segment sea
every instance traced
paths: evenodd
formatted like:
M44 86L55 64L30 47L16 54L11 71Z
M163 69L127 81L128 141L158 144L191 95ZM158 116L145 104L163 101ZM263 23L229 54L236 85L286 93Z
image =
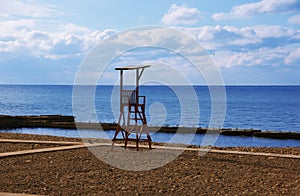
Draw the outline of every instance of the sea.
M146 114L149 125L157 126L206 127L214 128L251 129L256 129L264 131L300 132L300 86L231 86L219 87L197 86L182 86L146 85L139 88L140 95L146 96ZM82 122L105 122L109 123L118 121L119 111L119 87L110 85L92 86L52 85L0 85L0 114L3 115L74 115L76 120ZM272 147L293 146L300 147L300 140L281 140L249 137L227 136L220 135L214 146L261 146ZM30 129L1 130L1 131L21 133L41 134L72 137L81 137L77 130L51 129L37 128ZM166 133L155 133L151 136L153 141L162 142L168 142L174 135ZM195 145L201 145L204 135L195 135L191 143ZM97 130L89 130L91 136L97 137ZM110 138L113 136L114 130L105 132ZM129 89L132 87L124 87Z

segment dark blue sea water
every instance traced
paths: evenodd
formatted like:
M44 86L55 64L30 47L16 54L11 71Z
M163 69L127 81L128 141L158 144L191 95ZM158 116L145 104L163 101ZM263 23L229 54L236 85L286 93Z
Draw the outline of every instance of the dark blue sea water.
M87 90L76 97L72 97L73 86L69 85L0 85L0 114L9 115L39 115L52 114L73 115L72 103L72 99L81 99L80 108L82 108L82 115L76 117L76 121L88 121L117 122L118 113L112 111L118 111L118 104L113 104L118 101L112 94L114 86L97 86L94 100L86 99L88 93L93 92L93 86L81 86ZM248 128L277 131L287 131L300 132L300 86L226 86L226 114L223 128ZM175 125L188 126L188 124L182 123L181 118L190 119L198 124L191 124L195 126L208 127L211 116L211 105L212 103L209 89L205 86L194 86L193 90L196 94L196 99L190 93L191 88L182 86L173 87L161 86L142 86L139 93L147 96L147 118L150 125ZM95 105L97 117L92 116L88 110L87 105L91 103ZM199 103L200 117L193 112ZM178 92L185 96L178 98Z

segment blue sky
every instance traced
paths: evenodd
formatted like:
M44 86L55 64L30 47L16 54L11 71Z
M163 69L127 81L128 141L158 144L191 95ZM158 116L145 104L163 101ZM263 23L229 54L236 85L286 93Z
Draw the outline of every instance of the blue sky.
M0 0L0 84L73 84L76 73L80 65L92 49L103 40L112 35L126 29L147 25L174 27L188 34L199 42L209 53L222 74L225 84L243 85L247 84L254 85L258 84L267 85L273 84L284 85L291 84L300 85L300 1L294 0L246 0L222 1L218 0L204 1L181 1L155 0L151 1L141 0L84 0ZM112 82L116 76L112 75L108 81Z

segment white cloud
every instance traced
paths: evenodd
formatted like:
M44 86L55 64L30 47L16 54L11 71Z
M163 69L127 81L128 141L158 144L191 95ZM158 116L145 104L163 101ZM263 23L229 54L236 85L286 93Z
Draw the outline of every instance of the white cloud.
M230 68L236 66L271 66L290 65L299 62L299 50L293 51L293 48L300 44L300 31L296 29L275 25L264 25L245 27L223 26L218 25L214 26L206 26L195 28L177 28L189 34L201 43L205 49L211 50L212 57L216 62L219 67L225 67ZM49 24L48 28L43 28L45 24L35 19L22 19L18 20L8 20L4 22L0 22L0 52L5 59L8 53L18 57L28 56L48 60L46 61L54 60L57 62L71 62L74 66L74 59L77 59L77 65L88 53L88 52L102 40L117 32L113 29L99 30L94 31L83 26L67 23L53 22ZM138 33L133 31L115 37L119 45L138 45L143 46L149 42L165 46L177 47L179 52L188 54L201 62L201 56L205 52L195 50L189 40L181 39L176 39L176 35L164 30L159 33L150 30ZM189 64L184 62L179 59L165 55L164 57L144 51L140 56L145 58L143 59L138 56L123 56L122 63L149 62L152 60L159 61L166 64L172 64L174 67L184 71L187 75L191 75L194 71Z
M274 38L285 37L296 38L300 38L300 31L292 28L288 28L283 26L275 25L259 25L257 26L253 26L252 28L259 37L264 38Z
M34 1L30 0L26 0L22 1L18 0L8 0L10 1L4 0L0 0L0 9L1 15L6 17L13 16L22 16L38 18L45 17L51 17L58 14L60 13L55 9L56 8L52 5L43 5L39 4Z
M52 5L30 0L12 0L8 1L4 0L0 0L0 12L2 17L0 20L0 52L5 53L10 53L17 57L20 56L31 56L39 58L54 59L70 58L75 56L77 57L86 55L97 43L116 31L108 29L103 31L93 31L86 27L70 23L65 23L52 18L61 13Z
M300 43L300 31L295 29L274 25L265 25L245 27L240 28L232 26L205 26L197 28L177 28L189 34L201 43L205 49L211 50L210 54L217 53L212 56L217 62L219 66L230 67L237 66L268 65L273 66L281 63L288 65L292 63L299 53L292 54L292 44L296 44ZM83 58L95 46L102 40L117 32L111 29L107 29L103 31L93 31L85 27L73 24L66 24L56 23L52 24L55 30L49 31L43 30L35 20L23 19L0 22L0 52L5 53L11 53L17 56L31 55L39 58L52 59L62 59ZM178 47L178 51L194 55L199 55L202 51L196 51L188 41L183 39L173 41L177 37L164 30L160 33L155 33L150 30L136 34L132 32L124 33L120 37L116 37L119 44L132 45L132 44L142 46L150 41L155 44ZM146 52L145 56L152 56Z
M285 63L290 65L298 63L299 66L300 62L300 48L297 48L297 49L291 52L285 59Z
M269 14L286 13L296 11L299 9L299 2L296 1L298 0L261 0L261 1L253 3L249 3L236 6L235 5L229 13L222 13L224 12L217 13L212 16L213 19L218 20L234 19L238 19L242 17L247 17L252 16L256 14L265 13Z
M218 25L214 26L205 26L197 28L178 28L194 37L202 43L205 48L210 49L227 48L236 49L236 47L245 47L249 48L254 47L273 47L279 45L286 45L290 43L296 43L300 42L300 30L295 29L281 26L277 25L263 25L244 27L239 28L232 26L223 26Z
M296 15L295 15L291 17L288 19L288 23L292 24L296 24L300 25L300 14Z
M169 9L168 11L163 17L161 21L164 25L180 25L178 24L185 25L191 25L196 23L202 18L199 10L195 8L190 8L185 5L179 6L178 6L175 4L173 4Z
M238 28L231 26L222 26L219 25L215 26L206 26L198 28L179 28L199 40L205 49L209 50L209 52L215 60L218 66L230 68L236 66L279 66L290 65L299 54L296 52L292 53L295 46L300 46L300 31L296 29L275 25L262 25Z
M52 60L64 59L68 57L67 55L62 55L50 54L46 54L45 57L47 59L54 59Z
M22 19L18 20L9 20L4 22L0 22L0 46L1 44L0 52L13 53L17 56L30 55L38 57L55 59L75 56L86 55L97 43L113 33L114 31L109 29L102 31L92 31L85 27L69 23L68 24L54 23L48 25L53 27L52 31L43 30L38 21L30 19Z
M4 37L15 36L18 34L23 33L21 32L27 30L25 29L30 29L34 27L35 25L35 21L28 19L21 19L19 20L9 20L2 22L0 20L0 39Z
M228 68L236 66L280 66L284 64L284 60L288 53L288 49L281 47L274 48L270 48L264 47L265 48L253 49L255 50L241 51L238 52L234 51L226 50L222 51L218 51L217 55L214 58L216 62L219 67L224 67Z
M91 32L91 30L83 26L76 25L72 23L63 23L65 24L61 24L59 28L61 29L64 34L70 34L70 33L79 35L83 35L87 34Z
M238 28L231 26L222 26L216 25L218 26L207 26L200 28L198 33L196 36L199 41L204 42L210 42L212 46L216 47L229 46L242 46L244 45L260 43L262 40L258 37L253 29L249 27Z
M20 43L16 41L0 41L0 52L14 52L16 48L18 48L20 45Z

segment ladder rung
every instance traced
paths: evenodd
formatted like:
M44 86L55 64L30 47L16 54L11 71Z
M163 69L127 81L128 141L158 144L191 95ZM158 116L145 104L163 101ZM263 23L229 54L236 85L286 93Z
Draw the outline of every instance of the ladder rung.
M138 111L136 112L131 110L128 112L133 113L145 113L142 111Z

